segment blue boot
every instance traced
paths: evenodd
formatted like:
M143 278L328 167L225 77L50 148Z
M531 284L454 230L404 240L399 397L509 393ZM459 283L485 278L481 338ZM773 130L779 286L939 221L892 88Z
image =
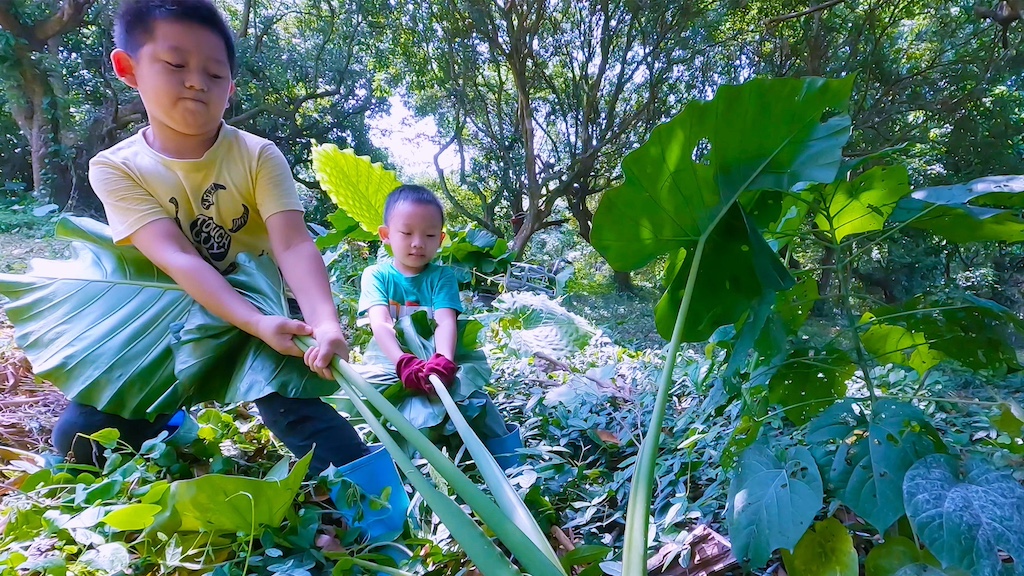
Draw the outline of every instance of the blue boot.
M350 531L357 531L356 539L370 543L387 542L397 539L404 530L410 502L393 460L381 444L369 446L371 453L336 469L343 479L341 484L331 492L331 497L340 515L345 519Z
M506 424L507 435L486 440L485 439L484 444L494 457L499 466L504 470L520 465L522 463L521 456L517 453L517 449L522 448L523 444L519 425L515 424Z

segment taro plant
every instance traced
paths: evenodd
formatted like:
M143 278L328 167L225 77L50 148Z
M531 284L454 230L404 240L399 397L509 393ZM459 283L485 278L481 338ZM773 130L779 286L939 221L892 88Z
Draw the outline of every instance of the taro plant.
M722 462L731 472L728 518L734 554L748 568L763 566L780 549L789 574L858 575L860 562L848 524L864 527L888 542L868 556L869 574L998 574L999 550L1014 560L1013 573L1024 574L1024 541L1013 534L1024 492L1018 481L975 460L962 461L953 454L920 404L927 395L892 396L876 378L880 366L899 363L924 377L945 359L973 368L1006 372L1019 369L1015 355L993 329L1018 330L1022 322L1006 309L978 298L926 294L897 306L878 306L855 292L851 267L907 225L925 228L954 241L988 239L1019 240L1018 193L1024 190L1020 177L987 178L964 187L911 191L904 167L878 164L883 155L846 160L841 153L852 128L847 106L853 79L763 79L720 88L713 101L690 103L678 116L655 129L646 143L623 159L624 183L606 193L594 217L593 244L616 270L636 269L666 254L665 294L654 311L659 333L671 339L654 412L637 461L628 505L623 575L645 574L649 506L664 414L680 344L709 339L727 350L727 365L717 377L722 387L744 407ZM821 297L842 325L816 340L803 331L814 302ZM793 266L801 252L823 254L824 267ZM982 479L992 479L991 490L979 492ZM970 506L983 500L993 504L981 510ZM777 420L783 433L762 424ZM913 541L912 551L895 543ZM935 515L936 505L949 513Z
M0 292L12 299L6 309L16 328L16 339L35 366L69 396L130 418L140 418L151 412L166 412L213 397L233 398L243 386L261 386L287 372L295 384L314 377L323 396L341 387L409 480L484 575L521 574L471 516L424 477L379 418L380 413L439 473L528 572L536 574L565 574L564 568L519 496L475 436L463 430L463 438L484 475L493 501L392 405L345 362L335 359L336 383L325 382L310 373L298 358L284 357L204 310L133 248L114 246L108 227L84 218L65 218L57 225L58 236L72 241L75 261L36 261L27 275L0 275ZM185 508L154 498L134 512L152 517L154 529L167 531L152 543L164 549L169 535L180 529L241 532L254 539L256 513L279 520L284 508L279 494L261 484L225 484L224 494L211 476L169 491L172 500L179 493L192 494ZM267 314L288 315L284 282L270 258L239 255L239 270L227 280L260 310ZM208 501L194 494L202 490L247 504L254 511L248 517L240 512L217 519L200 520L194 507ZM302 461L288 478L278 466L270 475L291 491L286 499L289 503L309 461ZM306 349L313 341L302 338L299 345ZM450 414L458 425L458 410Z

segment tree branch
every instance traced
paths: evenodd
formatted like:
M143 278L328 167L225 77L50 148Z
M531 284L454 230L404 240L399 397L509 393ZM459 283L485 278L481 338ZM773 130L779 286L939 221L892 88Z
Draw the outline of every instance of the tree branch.
M768 27L788 20L802 17L819 11L824 10L845 2L845 0L830 0L819 5L811 7L805 10L784 15L765 20L762 24L763 26Z

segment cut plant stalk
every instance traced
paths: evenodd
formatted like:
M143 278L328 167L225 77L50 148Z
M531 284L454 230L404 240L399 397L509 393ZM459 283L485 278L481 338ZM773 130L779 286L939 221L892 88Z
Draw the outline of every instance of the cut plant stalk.
M509 521L509 517L419 430L408 422L395 407L370 385L346 362L336 358L332 363L337 381L375 432L386 430L362 399L370 403L378 413L389 421L412 447L416 449L449 483L456 492L522 564L531 574L565 574L559 564L554 564L523 532L519 527ZM397 462L403 457L412 465L396 443L385 445ZM310 337L296 337L297 344L304 350L315 343Z
M658 387L657 395L650 425L642 443L631 483L631 489L627 506L622 565L623 569L622 576L647 576L647 540L649 513L663 420L667 409L669 393L672 386L674 368L683 337L683 331L707 237L705 233L698 242L685 287L667 353L665 365ZM709 230L715 228L713 223Z
M521 574L497 548L478 525L454 502L447 496L439 492L420 472L387 429L377 418L363 400L350 380L338 374L345 374L339 369L340 361L336 359L333 366L335 378L349 397L353 405L360 413L409 481L443 522L453 536L481 572L487 575L521 576ZM310 337L295 337L297 347L304 351L316 343ZM415 430L407 421L403 424ZM453 485L458 484L459 479L454 479ZM363 381L366 388L371 387ZM472 484L467 477L466 482Z
M442 381L435 375L430 375L429 379L452 421L496 502L514 524L520 527L539 549L556 565L561 566L559 559L536 521L490 452L472 429L461 412Z

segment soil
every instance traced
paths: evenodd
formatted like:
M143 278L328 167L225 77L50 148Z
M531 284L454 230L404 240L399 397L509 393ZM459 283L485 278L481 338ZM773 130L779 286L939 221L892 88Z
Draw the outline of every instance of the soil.
M6 300L0 295L0 447L14 448L35 453L51 451L50 437L53 426L67 404L67 398L48 382L37 378L24 354L17 346L14 340L14 329L2 308ZM14 233L0 234L0 273L26 273L30 258L66 258L69 252L67 243L50 237L33 238Z

